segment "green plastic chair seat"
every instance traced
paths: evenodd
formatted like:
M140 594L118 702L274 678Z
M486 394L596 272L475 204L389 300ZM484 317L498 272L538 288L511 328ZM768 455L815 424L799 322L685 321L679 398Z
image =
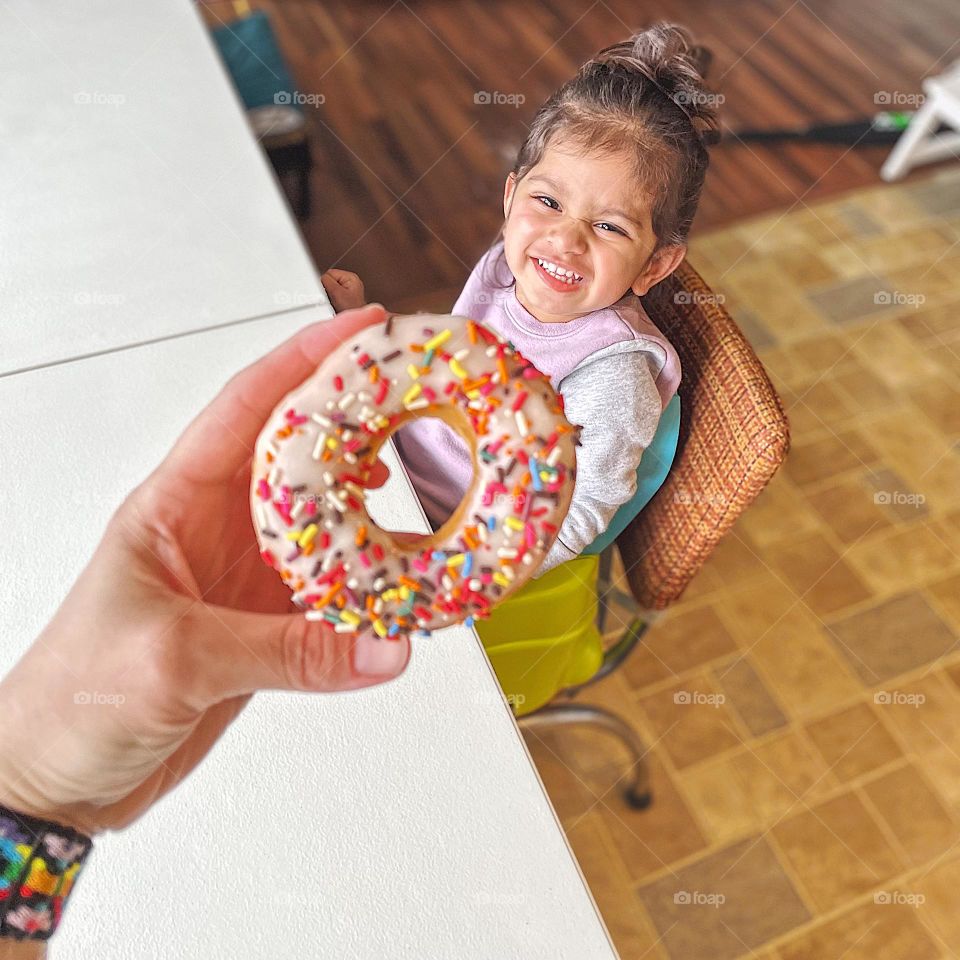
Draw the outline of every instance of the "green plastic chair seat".
M528 714L551 701L561 689L583 684L593 677L603 662L602 639L596 626L598 605L597 582L600 555L655 495L667 476L676 454L680 422L680 397L675 395L664 410L653 440L645 452L637 469L637 489L633 497L619 508L606 531L578 557L560 565L524 585L517 593L494 609L489 619L476 621L475 626L503 690L516 715Z

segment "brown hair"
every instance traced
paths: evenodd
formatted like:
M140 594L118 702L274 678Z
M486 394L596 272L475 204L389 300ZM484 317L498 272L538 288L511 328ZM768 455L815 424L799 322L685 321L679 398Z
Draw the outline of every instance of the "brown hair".
M548 145L559 138L585 152L625 152L630 158L635 178L652 199L652 225L657 248L686 242L698 204L709 160L707 146L720 139L716 105L723 99L708 89L703 81L713 56L707 48L695 44L687 28L661 21L619 43L604 48L582 66L574 77L563 84L537 111L512 170L518 182L542 159ZM504 235L502 225L496 242Z

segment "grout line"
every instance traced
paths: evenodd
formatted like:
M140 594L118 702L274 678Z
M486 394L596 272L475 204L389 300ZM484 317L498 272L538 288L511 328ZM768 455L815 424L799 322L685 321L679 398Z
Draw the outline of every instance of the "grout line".
M307 303L282 310L268 312L239 319L164 335L94 351L30 365L0 372L0 380L18 375L65 365L112 354L129 351L164 342L191 337L200 334L238 326L267 319L280 318L303 311L329 307L326 302Z

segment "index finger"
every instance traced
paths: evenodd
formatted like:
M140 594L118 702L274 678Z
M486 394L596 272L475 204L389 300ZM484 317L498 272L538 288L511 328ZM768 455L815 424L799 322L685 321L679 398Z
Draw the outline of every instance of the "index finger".
M313 323L299 331L264 357L237 373L185 430L160 466L158 472L200 484L217 484L230 481L251 457L257 436L273 410L285 395L305 380L328 354L360 330L386 320L388 313L380 303L373 303L360 308L345 311L328 320Z

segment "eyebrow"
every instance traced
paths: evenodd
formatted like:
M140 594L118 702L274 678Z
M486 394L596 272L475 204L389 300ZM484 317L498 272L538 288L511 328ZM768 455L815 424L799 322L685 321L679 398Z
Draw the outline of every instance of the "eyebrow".
M642 222L626 212L617 208L607 208L599 212L600 215L611 214L617 215L634 224L639 230L643 230L644 226ZM537 180L544 183L558 191L562 191L564 187L555 180L549 177L541 175L536 175L530 178L530 181Z

